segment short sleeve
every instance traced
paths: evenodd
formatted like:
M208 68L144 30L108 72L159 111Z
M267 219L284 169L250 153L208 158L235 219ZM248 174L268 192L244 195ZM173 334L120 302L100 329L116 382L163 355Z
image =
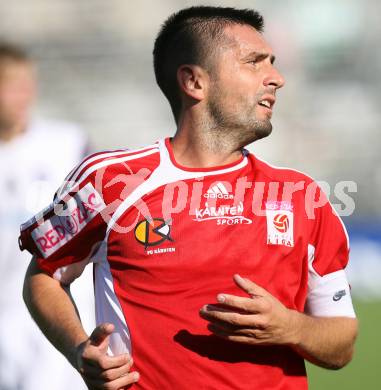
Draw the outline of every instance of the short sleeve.
M313 213L308 213L314 217L309 219L310 233L308 247L308 291L306 305L305 309L306 313L317 316L340 316L355 317L350 292L350 286L347 280L345 269L348 263L349 257L349 241L346 229L342 221L322 191L318 189L318 195L321 201L321 206L316 208Z
M102 215L102 211L106 206L102 196L102 190L96 187L94 174L79 181L73 182L69 185L65 182L50 205L22 225L20 229L19 245L21 250L28 250L35 258L40 269L51 276L65 284L70 283L81 274L86 265L91 261L93 256L97 251L105 235L106 224Z

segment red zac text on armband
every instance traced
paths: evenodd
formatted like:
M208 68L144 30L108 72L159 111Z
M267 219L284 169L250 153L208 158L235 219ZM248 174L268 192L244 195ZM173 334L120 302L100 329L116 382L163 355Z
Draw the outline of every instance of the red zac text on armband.
M54 209L54 214L48 219L33 230L31 234L33 240L44 258L48 257L55 252L74 237L101 211L106 207L102 198L90 182L67 200L63 205L56 205Z

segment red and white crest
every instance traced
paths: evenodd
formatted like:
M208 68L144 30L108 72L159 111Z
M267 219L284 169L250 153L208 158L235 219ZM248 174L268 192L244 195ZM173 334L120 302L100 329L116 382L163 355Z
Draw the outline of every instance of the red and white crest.
M294 216L292 203L288 202L276 202L266 202L267 233L267 244L273 245L277 245L294 246L293 227L293 218Z

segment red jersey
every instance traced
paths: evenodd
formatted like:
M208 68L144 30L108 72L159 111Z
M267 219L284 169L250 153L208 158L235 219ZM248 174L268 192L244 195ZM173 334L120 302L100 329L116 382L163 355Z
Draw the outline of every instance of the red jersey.
M134 367L141 375L139 382L133 386L137 389L262 389L307 389L307 380L303 358L287 346L250 346L221 339L211 334L198 312L204 304L215 303L218 292L246 296L234 283L232 277L236 273L248 278L266 289L288 308L321 316L354 316L344 269L348 261L348 240L343 224L315 182L303 174L293 170L272 167L244 150L240 160L224 166L198 169L181 166L175 160L168 138L148 147L133 151L103 152L90 156L72 171L51 205L21 227L20 246L35 254L40 269L66 284L78 277L90 261L95 264L94 276L97 323L110 322L117 328L110 340L110 353L115 354L130 351L134 359Z

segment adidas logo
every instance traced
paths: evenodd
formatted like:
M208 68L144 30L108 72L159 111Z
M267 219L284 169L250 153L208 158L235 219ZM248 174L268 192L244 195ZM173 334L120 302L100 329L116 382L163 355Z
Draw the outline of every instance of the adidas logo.
M215 199L215 198L222 199L233 199L234 197L233 195L229 193L224 185L220 182L210 188L209 189L203 196L206 198Z

